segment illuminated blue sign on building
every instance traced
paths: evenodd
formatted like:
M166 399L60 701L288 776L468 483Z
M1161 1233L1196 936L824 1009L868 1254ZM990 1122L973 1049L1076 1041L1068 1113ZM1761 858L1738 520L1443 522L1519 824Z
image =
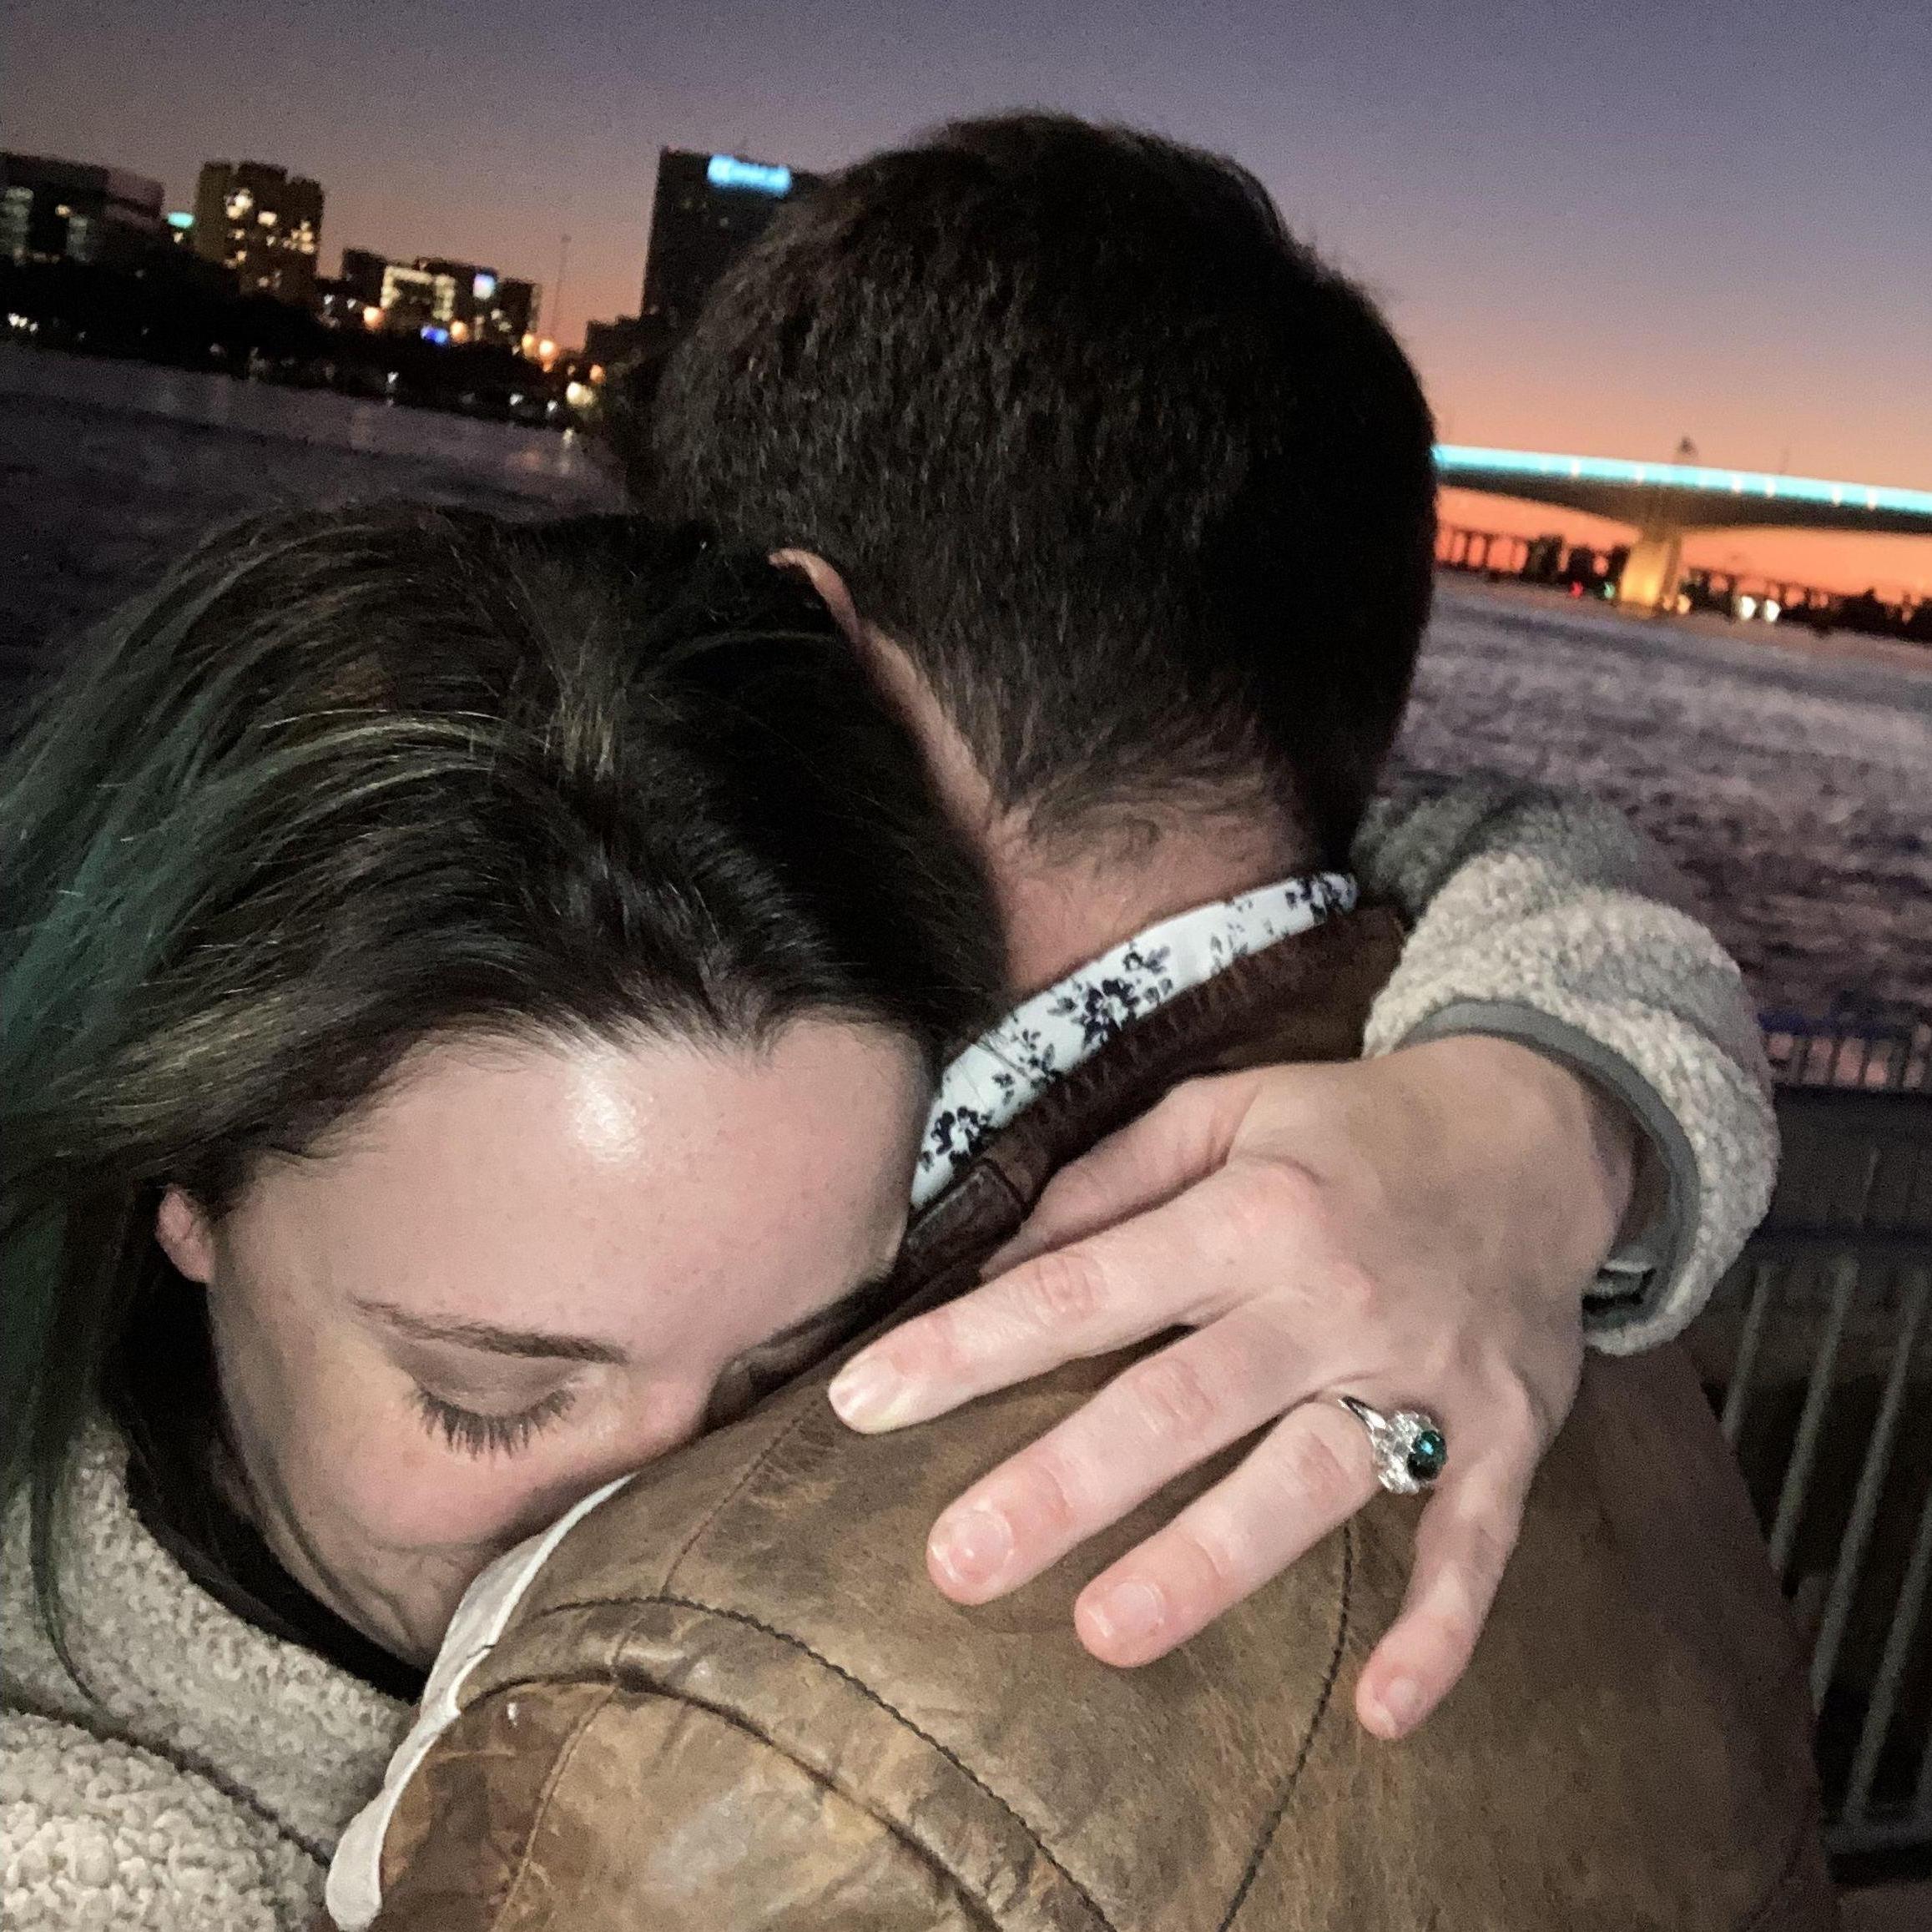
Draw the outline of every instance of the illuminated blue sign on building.
M728 154L714 154L709 159L705 175L710 185L721 189L739 189L779 198L789 194L793 184L792 172L788 167L749 162Z

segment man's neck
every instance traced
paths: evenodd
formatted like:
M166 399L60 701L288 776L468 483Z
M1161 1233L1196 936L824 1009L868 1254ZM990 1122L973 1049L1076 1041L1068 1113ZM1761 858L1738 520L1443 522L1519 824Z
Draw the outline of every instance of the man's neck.
M1109 829L1039 838L1026 815L1001 812L966 740L904 649L879 627L859 617L845 584L823 559L795 551L778 552L773 561L801 568L825 599L886 696L919 740L946 810L981 855L1006 933L1007 995L1015 1003L1057 982L1077 967L1167 917L1317 868L1315 851L1259 781L1243 789L1233 781L1221 808L1121 814Z
M1316 867L1315 855L1275 814L1261 810L1252 814L1218 815L1183 825L1143 826L1130 838L1045 849L1016 834L996 833L984 850L1006 936L1009 996L1016 1002L1058 981L1082 964L1164 920L1200 905L1224 900Z

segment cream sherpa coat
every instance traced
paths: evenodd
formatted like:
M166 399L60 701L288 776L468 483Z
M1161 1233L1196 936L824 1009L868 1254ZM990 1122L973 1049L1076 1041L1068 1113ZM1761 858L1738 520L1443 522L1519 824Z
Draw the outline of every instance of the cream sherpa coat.
M168 1932L252 1932L308 1925L319 1908L325 1868L344 1824L374 1793L410 1714L405 1708L305 1650L257 1632L197 1588L140 1525L127 1502L124 1448L104 1422L90 1430L75 1463L61 1562L70 1649L97 1702L69 1679L37 1624L26 1558L23 1511L9 1512L0 1592L0 1923L13 1932L114 1926ZM1694 1314L1768 1203L1775 1149L1762 1052L1736 970L1700 926L1662 901L1672 888L1656 860L1614 813L1525 789L1470 784L1403 813L1377 812L1354 857L1367 890L1401 904L1415 926L1407 952L1370 1017L1370 1052L1450 1032L1504 1032L1582 1065L1622 1095L1646 1125L1667 1170L1671 1207L1648 1249L1612 1265L1587 1319L1595 1345L1620 1353L1665 1339Z
M34 1617L20 1511L9 1519L0 1596L5 1708L0 1712L0 1922L13 1931L103 1927L264 1932L307 1924L319 1904L321 1876L343 1825L376 1787L410 1709L303 1649L259 1632L195 1586L139 1522L127 1501L125 1447L104 1422L90 1431L73 1469L63 1551L69 1649L101 1701L91 1703L63 1668Z

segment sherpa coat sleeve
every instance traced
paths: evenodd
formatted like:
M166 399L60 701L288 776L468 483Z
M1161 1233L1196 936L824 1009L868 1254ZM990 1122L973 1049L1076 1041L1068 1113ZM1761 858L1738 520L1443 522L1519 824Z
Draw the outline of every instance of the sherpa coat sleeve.
M1485 1033L1515 1039L1582 1070L1623 1101L1648 1138L1667 1186L1663 1208L1635 1243L1612 1257L1585 1299L1587 1339L1605 1353L1632 1354L1672 1338L1698 1312L1768 1206L1778 1158L1768 1077L1759 1031L1738 968L1709 931L1687 911L1687 884L1617 810L1581 796L1499 779L1474 779L1377 802L1359 837L1353 863L1366 892L1400 906L1412 928L1400 966L1371 1011L1365 1045L1371 1055L1451 1034Z
M8 1709L0 1714L0 1921L12 1932L88 1932L93 1928L141 1927L147 1932L295 1932L312 1924L321 1900L320 1864L263 1815L206 1778L124 1740L101 1739L73 1723Z

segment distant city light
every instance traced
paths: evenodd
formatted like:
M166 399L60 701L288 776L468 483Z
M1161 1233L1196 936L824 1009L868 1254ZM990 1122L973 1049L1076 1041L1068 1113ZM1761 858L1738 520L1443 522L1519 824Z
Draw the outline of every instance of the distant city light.
M422 339L439 346L447 346L451 340L451 332L448 328L432 324L425 324L420 332Z
M554 340L542 338L537 345L537 359L547 366L557 356L557 346Z
M472 283L472 298L479 301L488 300L494 294L497 285L497 275L487 271L479 271L475 275Z
M567 401L573 407L583 408L594 400L594 391L592 386L574 380L567 384L565 393Z
M1738 615L1748 622L1756 615L1758 609L1758 599L1748 594L1743 594L1738 599Z
M1714 467L1438 444L1434 451L1438 473L1449 482L1465 473L1507 474L1657 487L1663 490L1757 495L1784 501L1895 512L1932 517L1932 491L1874 486Z
M185 211L170 211L166 217L168 226L179 231L190 230L194 225L194 218L191 213Z
M789 194L794 179L789 167L749 162L728 154L714 154L709 159L706 172L708 183L719 189L739 189L778 197Z
M1762 605L1762 615L1767 623L1776 623L1781 615L1783 608L1779 601L1774 598L1766 598Z
M380 327L382 320L382 311L381 308L374 305L365 306L362 311L362 318L366 326L371 330Z

